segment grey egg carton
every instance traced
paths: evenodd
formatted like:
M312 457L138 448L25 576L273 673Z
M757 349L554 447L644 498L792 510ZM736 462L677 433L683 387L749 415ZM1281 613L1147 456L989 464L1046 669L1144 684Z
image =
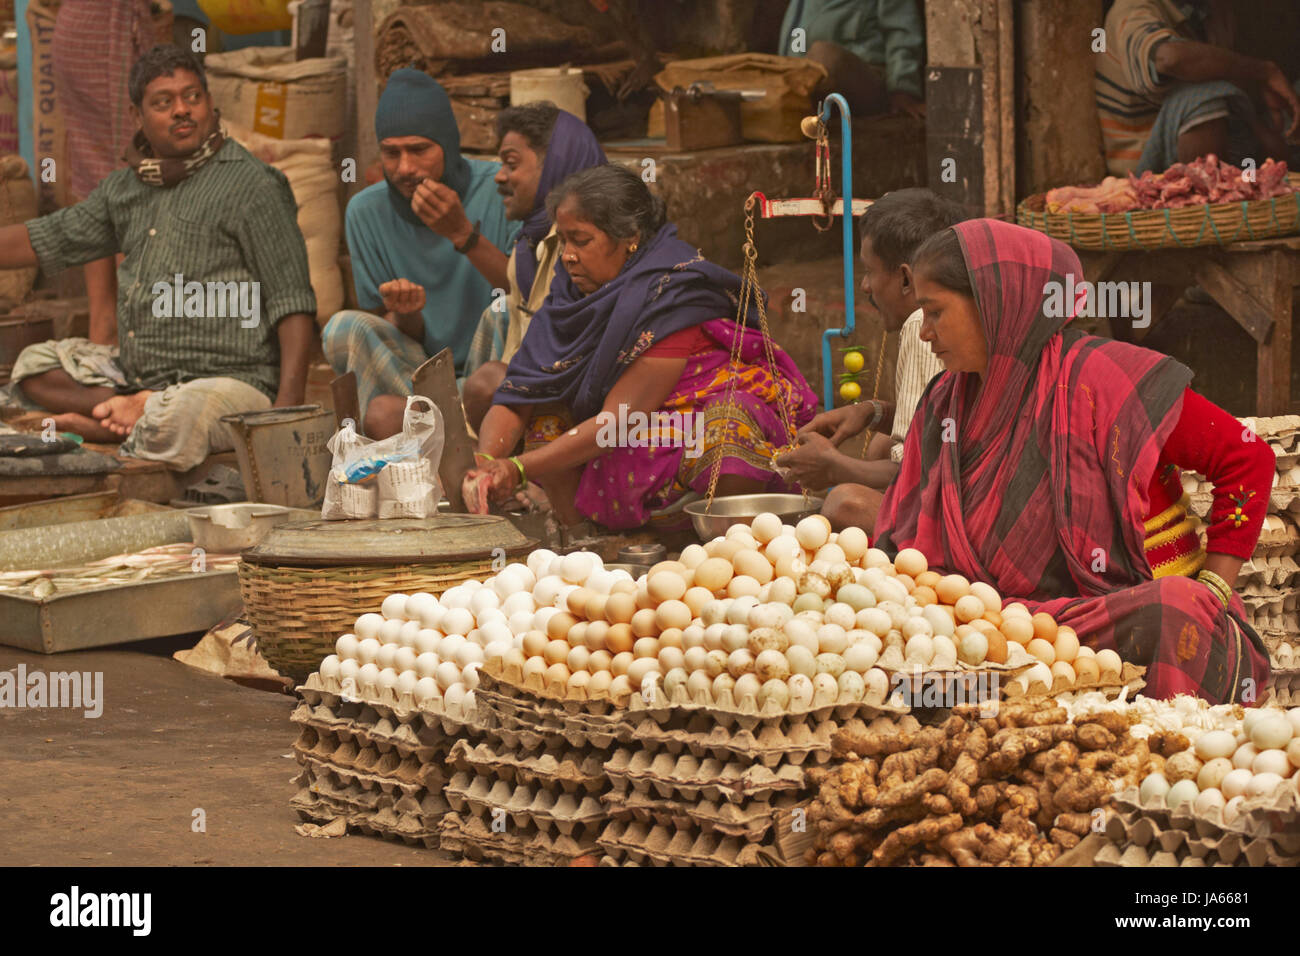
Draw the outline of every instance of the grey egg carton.
M360 733L352 733L344 729L326 730L305 725L293 747L301 754L348 768L357 769L356 759L362 752L367 754L366 766L360 768L371 772L390 775L402 780L418 780L426 786L440 786L445 780L444 755L440 754L436 759L428 759L418 751L407 751L377 743L373 737ZM393 760L397 760L396 769L390 773L388 769Z
M597 798L584 793L556 793L550 790L464 772L453 775L443 792L454 810L460 813L469 812L477 817L491 816L495 810L502 810L518 830L526 832L531 828L541 832L556 832L580 840L583 833L607 819L607 812Z
M332 711L347 713L342 708L353 706L372 709L381 718L387 718L395 724L408 724L430 728L437 729L450 736L457 736L467 729L474 731L479 725L474 707L460 707L449 710L435 709L431 706L417 707L409 694L400 698L391 691L385 690L375 697L348 697L325 686L318 673L314 673L295 690L303 700L314 707L323 705Z
M601 798L613 818L676 828L698 827L703 832L718 832L725 836L736 836L750 843L763 840L775 824L779 813L787 811L799 802L798 796L787 795L770 800L759 800L738 804L727 801L688 801L664 798L632 790L608 792Z
M1249 799L1241 804L1239 815L1230 824L1224 823L1221 811L1215 807L1208 813L1197 813L1189 803L1172 810L1162 801L1154 798L1145 805L1140 804L1138 787L1130 787L1114 796L1115 812L1108 821L1106 831L1112 842L1145 845L1164 836L1170 847L1180 844L1174 834L1183 833L1183 842L1214 841L1235 841L1235 847L1263 840L1278 856L1300 858L1300 794L1293 779L1288 779L1271 794Z
M517 699L507 699L488 691L481 695L478 710L482 730L485 734L500 739L512 748L534 749L538 741L563 742L573 748L589 746L599 749L608 749L618 742L630 739L631 729L626 723L595 719L583 714L572 715L545 710L536 710Z
M516 749L489 741L475 743L462 739L454 745L449 756L449 763L458 770L496 777L511 782L543 786L566 793L600 794L609 785L602 770L605 755L595 751L542 746L529 749Z
M830 704L801 711L780 710L770 701L761 711L748 696L736 705L729 695L720 703L692 703L684 688L679 688L672 700L656 684L656 693L650 702L640 693L631 694L627 709L633 723L645 714L663 725L679 715L704 714L727 729L735 727L752 732L762 726L776 726L787 730L796 723L810 721L818 723L831 719L844 720L854 716L902 715L909 712L909 708L880 701Z
M796 722L787 730L774 724L762 727L756 732L744 729L733 730L714 722L708 714L696 713L678 723L686 725L681 729L669 729L652 719L644 719L634 726L631 742L653 752L664 751L674 755L687 751L698 758L711 757L719 760L746 759L772 769L783 763L798 765L808 762L815 764L825 763L832 758L831 736L839 726L834 720Z
M597 842L605 854L621 864L625 860L637 865L677 865L731 867L751 865L759 862L758 846L741 838L714 832L708 833L693 828L653 825L632 821L613 820L601 833Z
M638 749L621 748L605 763L605 770L615 791L623 792L654 793L666 799L679 794L689 800L727 801L737 803L755 800L765 800L780 792L798 792L805 788L805 774L800 766L786 765L775 770L746 761L725 762L711 757L700 759L689 753L674 755L666 752L652 753Z
M304 788L291 801L291 805L301 819L326 824L341 817L345 820L349 831L403 842L412 845L422 845L428 848L437 848L439 844L437 827L440 816L430 821L415 815L401 812L395 807L383 807L373 812L323 797Z
M504 831L497 832L492 829L490 815L481 815L468 811L452 811L446 814L439 825L439 837L442 849L459 854L470 860L532 866L566 866L576 858L596 850L594 835L583 833L580 839L555 831L544 831L534 828L507 827Z
M1244 564L1239 573L1239 580L1279 589L1291 588L1300 585L1300 564L1290 555L1275 557L1253 557Z

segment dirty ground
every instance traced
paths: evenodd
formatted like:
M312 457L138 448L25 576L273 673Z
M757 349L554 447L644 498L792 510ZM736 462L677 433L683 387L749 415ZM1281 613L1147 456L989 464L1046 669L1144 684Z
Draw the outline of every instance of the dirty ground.
M357 835L331 839L307 838L294 833L299 820L289 806L297 764L289 755L296 732L289 719L294 697L246 688L186 667L170 658L172 652L196 643L198 635L92 651L46 656L0 646L0 672L25 664L27 671L103 671L103 716L88 720L80 709L0 709L0 866L170 865L421 866L454 864L447 854ZM206 833L191 831L196 807L205 811Z

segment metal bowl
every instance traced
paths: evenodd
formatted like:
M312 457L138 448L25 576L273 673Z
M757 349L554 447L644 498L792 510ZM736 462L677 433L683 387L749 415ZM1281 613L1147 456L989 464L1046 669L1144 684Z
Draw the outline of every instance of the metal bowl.
M619 562L630 565L641 565L649 567L665 559L668 554L663 544L655 543L653 544L631 545L620 550L618 554Z
M259 503L237 503L193 508L186 511L194 543L203 550L220 553L233 553L256 545L276 526L294 518L294 509L278 505Z
M743 522L748 523L759 514L769 512L781 518L784 523L792 523L820 511L824 499L791 494L766 493L713 498L711 505L701 500L686 505L684 510L690 515L695 531L703 542L724 534L731 525Z

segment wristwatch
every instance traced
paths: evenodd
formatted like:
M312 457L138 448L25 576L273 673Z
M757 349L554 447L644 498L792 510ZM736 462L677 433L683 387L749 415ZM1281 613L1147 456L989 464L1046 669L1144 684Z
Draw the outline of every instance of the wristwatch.
M454 247L456 252L462 254L468 254L474 247L478 241L480 236L481 221L477 221L474 225L472 232L463 244Z

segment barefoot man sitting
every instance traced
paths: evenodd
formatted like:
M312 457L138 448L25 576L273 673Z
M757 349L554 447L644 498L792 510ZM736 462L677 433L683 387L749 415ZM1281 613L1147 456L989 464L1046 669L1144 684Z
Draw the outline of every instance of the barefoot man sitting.
M294 199L286 178L222 134L200 64L186 50L158 45L135 62L129 80L132 114L139 128L126 157L130 167L109 174L84 201L41 218L0 229L0 269L39 265L47 275L120 252L125 255L118 269L118 348L74 338L35 344L19 355L12 377L26 400L52 413L57 427L96 442L123 443L124 454L163 462L178 472L195 467L210 453L234 447L223 415L302 403L317 311Z

